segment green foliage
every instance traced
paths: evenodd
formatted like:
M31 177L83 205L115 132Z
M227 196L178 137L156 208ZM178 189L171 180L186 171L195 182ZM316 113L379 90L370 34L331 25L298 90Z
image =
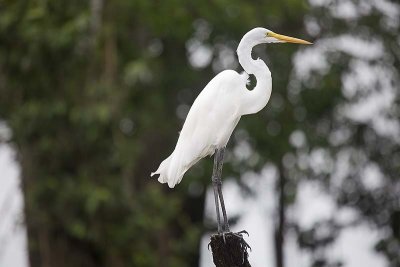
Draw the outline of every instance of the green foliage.
M49 262L52 266L179 266L196 265L202 221L204 194L187 198L187 189L190 183L186 182L172 192L147 176L170 151L182 122L174 114L178 104L190 104L201 89L214 74L210 67L200 70L193 69L187 61L185 49L187 40L193 36L195 23L199 18L208 22L212 29L208 43L212 45L220 40L238 40L250 27L272 24L278 28L283 21L282 13L289 12L292 20L301 21L301 12L294 17L294 9L303 8L302 1L292 1L292 9L277 3L269 6L239 1L190 2L186 1L99 1L3 1L0 16L0 95L0 113L14 132L12 142L16 145L21 160L30 248L31 266L41 266ZM201 180L204 188L209 182L209 171L205 171ZM191 88L184 100L177 99L182 89ZM284 66L288 66L290 57L286 57ZM154 51L151 44L160 46ZM43 249L51 245L51 251Z

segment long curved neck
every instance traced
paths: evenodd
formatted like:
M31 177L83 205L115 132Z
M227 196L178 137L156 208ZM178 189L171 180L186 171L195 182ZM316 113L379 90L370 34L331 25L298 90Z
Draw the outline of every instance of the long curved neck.
M267 65L260 59L254 60L251 55L252 49L255 46L261 43L253 41L251 37L246 34L242 39L238 47L237 51L239 62L247 74L252 74L255 76L257 84L253 90L246 90L245 96L242 100L241 113L244 115L249 114L256 113L266 106L270 98L272 89L272 80L271 73Z

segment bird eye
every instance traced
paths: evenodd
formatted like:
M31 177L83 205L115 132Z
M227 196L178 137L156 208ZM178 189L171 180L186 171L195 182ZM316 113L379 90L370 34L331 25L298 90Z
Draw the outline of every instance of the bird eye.
M265 36L266 35L267 38L269 36L269 32L266 32Z

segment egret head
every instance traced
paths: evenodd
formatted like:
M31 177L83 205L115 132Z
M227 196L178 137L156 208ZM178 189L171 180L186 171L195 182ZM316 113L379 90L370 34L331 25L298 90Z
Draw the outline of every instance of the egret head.
M270 30L264 28L258 27L248 32L245 36L247 35L247 38L251 39L253 42L258 43L288 43L307 44L311 44L313 43L304 40L287 36L279 34L276 33Z

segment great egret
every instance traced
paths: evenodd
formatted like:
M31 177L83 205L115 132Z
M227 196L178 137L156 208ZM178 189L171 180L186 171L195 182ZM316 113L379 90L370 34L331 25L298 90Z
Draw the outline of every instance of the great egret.
M218 232L222 232L219 209L219 198L224 219L224 231L229 232L229 227L221 187L221 176L225 146L242 115L256 113L266 106L270 98L272 87L272 79L270 71L266 64L260 59L254 60L251 55L252 48L258 44L269 43L285 43L312 44L307 41L275 33L267 29L258 27L251 30L244 35L237 48L238 59L245 72L240 74L232 70L225 70L216 75L201 92L194 102L188 114L181 131L175 148L172 154L160 164L159 168L151 176L159 174L158 182L167 183L171 189L181 181L185 172L202 158L215 153L212 178L217 216ZM257 84L253 90L248 90L246 87L250 73L256 77Z

